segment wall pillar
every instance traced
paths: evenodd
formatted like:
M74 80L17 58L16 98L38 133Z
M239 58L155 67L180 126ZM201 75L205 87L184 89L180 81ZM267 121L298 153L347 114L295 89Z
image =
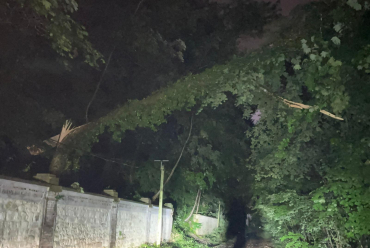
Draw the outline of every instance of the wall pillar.
M150 243L150 233L151 223L151 219L152 205L149 205L147 209L146 220L147 220L146 225L146 242L149 243Z
M116 240L117 226L117 222L118 206L118 202L113 202L111 212L111 216L110 225L111 223L110 232L110 248L112 248L116 247Z
M44 211L43 222L41 230L40 247L41 248L53 248L54 242L54 232L56 221L56 217L57 211L56 213L57 202L56 197L57 193L49 191L46 197L46 202Z

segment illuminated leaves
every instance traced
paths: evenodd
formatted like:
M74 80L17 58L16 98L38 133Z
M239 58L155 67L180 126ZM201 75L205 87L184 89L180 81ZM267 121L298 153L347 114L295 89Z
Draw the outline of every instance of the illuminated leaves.
M302 46L302 48L305 54L309 54L311 52L311 48L309 48L307 44L307 40L303 39L301 40Z
M338 24L334 25L334 30L339 33L341 32L344 25L341 23L336 23Z
M366 45L360 50L357 57L352 60L355 65L357 65L357 69L366 73L370 73L370 45Z
M341 41L338 37L334 36L336 37L332 37L331 41L336 45L340 45L341 43Z
M348 0L347 3L348 5L357 11L360 11L362 8L361 4L359 4L357 0Z
M286 244L286 248L292 248L290 247L299 248L306 248L310 247L309 243L305 242L305 238L302 234L289 232L288 235L283 236L280 240L283 242L286 240L288 240L290 241Z
M322 51L320 55L322 58L326 58L327 57L329 53L325 51Z
M42 3L46 9L46 10L50 10L51 4L50 2L46 0L42 0Z

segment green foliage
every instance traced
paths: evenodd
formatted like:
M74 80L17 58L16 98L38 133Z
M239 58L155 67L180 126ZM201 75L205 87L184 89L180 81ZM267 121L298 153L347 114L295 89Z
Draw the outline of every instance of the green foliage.
M55 196L56 201L60 201L59 200L64 198L64 195L61 195L59 194Z
M44 26L43 35L47 37L50 40L52 48L60 55L65 58L75 58L80 53L83 55L86 63L93 67L98 67L98 62L103 61L100 53L94 49L92 45L87 39L88 34L84 26L81 25L72 19L71 14L78 10L78 3L74 0L33 0L31 1L17 0L21 7L25 11L30 10L34 12L39 18L44 19L44 23L40 23L39 26ZM67 66L68 61L64 60Z
M188 216L191 210L191 208L185 205L181 208L177 208L176 213L178 214L177 215L174 221L174 226L180 231L184 233L195 233L196 229L200 227L201 226L197 225L199 223L194 223L192 218L187 222L184 221Z
M362 9L362 5L360 3L359 4L357 0L348 0L347 3L349 6L358 11Z
M154 244L146 244L141 246L141 247L146 248L155 248L159 247L172 248L205 248L209 246L201 244L193 239L186 236L186 234L175 227L175 228L172 235L173 241L170 243L161 244L161 246L158 246Z
M330 37L330 31L320 30L328 36L327 40L320 38L305 39L301 41L302 51L307 56L292 56L291 65L295 69L294 74L286 76L287 86L283 93L288 93L290 83L306 87L310 95L300 94L301 99L307 99L308 104L315 107L305 110L292 112L276 107L262 108L262 118L256 127L251 130L250 134L253 149L249 167L255 171L255 200L256 208L262 216L264 229L271 234L277 246L296 247L342 247L355 244L362 245L370 235L370 231L367 226L369 213L368 192L368 178L369 173L367 140L370 121L367 116L368 101L363 100L368 97L367 76L362 69L367 56L367 48L359 49L352 43L348 43L348 37L356 33L355 21L347 19L354 13L339 2L332 14L340 8L345 14L341 16L340 24L334 27L335 31L341 33L341 37ZM346 121L338 122L317 114L317 109L330 109L336 114L342 115ZM346 58L340 50L352 49L354 55ZM348 5L357 10L361 10L356 1L347 1ZM363 13L357 13L357 19L361 19ZM327 43L330 39L334 44Z
M357 65L357 69L361 71L365 71L365 73L370 73L370 45L366 45L361 49L356 58L353 59L354 64Z
M226 232L227 234L228 223L225 218L225 216L222 216L221 214L219 227L218 227L210 234L205 237L209 240L210 240L210 243L214 244L218 244L227 241Z
M307 248L310 246L307 242L301 241L305 239L304 238L303 235L295 233L289 232L289 234L282 237L281 240L282 241L288 240L291 241L286 244L286 248L294 247L295 248Z

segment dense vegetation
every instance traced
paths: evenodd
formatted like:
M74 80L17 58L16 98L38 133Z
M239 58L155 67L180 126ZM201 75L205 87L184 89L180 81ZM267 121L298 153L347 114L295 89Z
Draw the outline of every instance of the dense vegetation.
M120 193L128 195L136 192L136 197L154 195L158 189L159 170L152 160L166 158L171 160L171 165L166 165L166 176L170 175L174 162L181 156L179 164L165 188L166 199L176 204L179 225L183 230L187 228L183 220L191 213L198 190L203 192L198 212L212 216L216 215L220 202L225 210L235 197L247 202L260 215L265 237L272 239L277 247L367 247L370 233L370 194L369 190L370 162L369 154L370 140L369 125L370 19L368 2L352 0L314 2L296 12L297 17L281 30L272 44L261 51L227 60L232 52L226 46L214 53L199 44L209 44L201 38L182 37L189 26L184 27L184 33L175 35L176 25L171 29L160 26L138 25L133 31L156 38L155 54L148 44L140 45L131 41L121 41L136 57L136 64L143 59L150 65L156 65L156 60L167 54L168 64L158 62L167 72L157 75L159 68L145 71L149 77L165 83L159 91L156 86L137 97L142 100L116 101L124 105L106 115L102 113L76 133L69 135L62 147L55 154L51 169L55 173L71 173L75 177L80 176L80 184L88 189L91 178L100 178L95 187L128 187ZM161 30L164 36L171 40L182 39L175 44L193 44L191 62L179 66L171 67L186 57L184 51L177 49L178 61L174 63L172 46L153 31L144 32L141 28L148 30ZM261 31L261 27L273 18L271 6L246 3L265 14L257 27L232 28L234 39L240 31ZM86 54L94 54L89 64L96 68L102 57L87 41L82 42ZM152 20L159 17L152 8L156 7L149 4L139 12L134 11L132 19L141 13ZM162 10L172 6L166 13L176 15L173 20L182 17L182 5L168 5L163 3ZM213 26L213 35L224 34L223 42L233 35L215 28L226 22L223 18ZM246 15L236 19L236 24L254 16L241 8L235 8L235 12ZM98 153L121 158L110 162L90 156ZM208 10L220 11L220 6L206 4ZM140 75L131 75L140 85L141 69L137 70ZM213 37L206 30L205 25L201 37ZM129 31L123 29L120 38L124 40ZM174 83L169 83L190 72L194 72ZM215 16L191 10L187 13L202 13L208 18ZM73 50L55 50L63 55ZM200 51L209 51L207 56L201 55ZM230 16L239 17L231 10ZM151 40L146 36L139 41ZM132 33L126 37L138 37ZM212 64L219 64L205 70ZM204 65L203 56L208 61ZM166 30L173 31L164 35ZM130 68L126 63L123 68Z

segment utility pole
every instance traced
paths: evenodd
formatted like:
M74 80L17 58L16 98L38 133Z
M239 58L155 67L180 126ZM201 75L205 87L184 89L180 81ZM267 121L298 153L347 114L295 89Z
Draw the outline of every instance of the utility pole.
M219 205L218 214L217 223L217 227L221 226L220 225L220 202L219 200Z
M156 162L160 162L161 164L161 168L160 166L161 171L160 188L159 204L158 223L158 232L157 241L157 245L159 245L161 244L162 232L162 215L163 209L162 211L163 199L163 190L164 172L164 167L163 162L169 162L169 160L153 160Z

